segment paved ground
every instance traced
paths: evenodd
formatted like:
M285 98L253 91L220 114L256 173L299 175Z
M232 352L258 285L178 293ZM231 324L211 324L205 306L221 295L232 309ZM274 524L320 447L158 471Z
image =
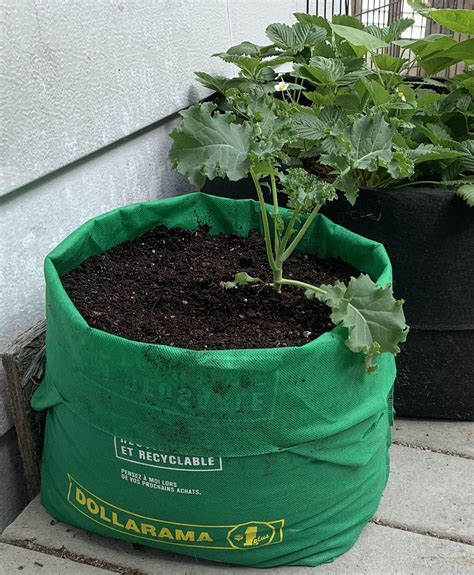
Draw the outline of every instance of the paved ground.
M474 492L472 488L474 475L474 423L436 422L399 419L395 420L391 478L382 502L372 522L366 527L354 548L331 564L315 568L291 567L270 570L277 575L399 575L474 575ZM0 535L0 575L10 575L20 572L24 575L93 575L110 572L132 575L261 575L263 571L208 563L150 549L138 550L123 542L104 538L52 521L37 499Z

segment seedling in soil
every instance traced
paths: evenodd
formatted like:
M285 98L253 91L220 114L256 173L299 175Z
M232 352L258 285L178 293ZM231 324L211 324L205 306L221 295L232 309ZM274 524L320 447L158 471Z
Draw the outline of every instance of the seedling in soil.
M187 177L194 186L202 187L206 180L223 176L234 182L250 175L253 181L260 208L267 259L272 272L271 286L277 292L290 288L300 288L307 298L324 301L332 310L331 318L334 324L341 324L349 330L346 345L354 352L362 352L367 356L366 367L373 372L377 367L374 361L377 355L386 352L399 353L398 344L405 341L408 332L402 307L403 301L394 299L391 284L380 288L366 273L351 279L347 285L342 282L318 286L284 276L285 263L300 245L323 205L336 198L341 178L345 178L344 172L332 182L324 181L298 167L288 167L292 161L285 152L297 139L293 116L289 112L284 100L278 100L269 94L267 88L255 86L245 92L233 89L227 92L223 112L214 103L208 102L195 105L181 113L181 125L171 133L173 143L170 155L174 168ZM259 278L252 277L244 270L236 270L235 277L223 285L228 289L238 289L242 286L258 286L264 282ZM291 217L283 217L279 205L279 193L287 196ZM266 186L270 191L273 205L267 209L263 191Z

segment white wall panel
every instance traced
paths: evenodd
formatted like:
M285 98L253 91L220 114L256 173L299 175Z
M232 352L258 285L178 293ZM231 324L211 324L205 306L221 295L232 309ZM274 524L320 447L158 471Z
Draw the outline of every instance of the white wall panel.
M306 11L306 0L230 0L229 5L229 11L231 26L232 44L237 44L243 41L248 40L258 44L270 44L269 40L265 35L265 29L271 23L278 22L292 24L295 20L292 13Z
M172 113L207 93L193 78L193 71L201 69L223 72L227 65L210 55L225 48L230 43L226 0L3 0L0 16L1 58L0 81L2 85L0 99L1 118L0 151L3 166L0 175L0 194L27 183L123 137Z

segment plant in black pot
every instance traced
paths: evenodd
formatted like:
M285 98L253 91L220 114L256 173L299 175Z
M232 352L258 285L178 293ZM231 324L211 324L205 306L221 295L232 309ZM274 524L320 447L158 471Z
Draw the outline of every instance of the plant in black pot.
M352 230L382 242L387 247L394 263L396 288L408 300L407 311L414 334L401 361L396 392L396 405L400 414L410 416L472 419L474 400L471 384L474 308L470 287L473 263L474 230L470 206L474 205L472 118L473 73L470 64L474 48L474 39L456 40L448 35L435 34L418 40L395 39L414 22L406 18L385 28L364 25L353 17L336 16L331 23L317 16L297 14L297 23L292 26L273 24L266 31L272 46L259 47L247 42L233 48L220 56L241 68L240 77L232 80L231 90L247 91L254 83L273 94L293 118L297 137L286 149L289 164L303 165L306 170L332 184L346 196L325 206L323 211L337 222ZM473 32L472 11L430 10L425 7L422 13L457 32ZM442 81L432 77L413 79L407 76L415 63L430 77L460 61L464 63L464 70L454 78ZM292 67L282 87L275 72L271 83L268 53L274 58L291 58ZM241 67L248 67L248 60L257 61L262 69L268 61L267 77L252 77ZM224 188L241 197L251 194L251 181ZM227 94L228 88L200 74L200 81ZM229 105L228 99L218 98L217 103L224 108ZM211 192L223 193L218 184L207 188ZM440 276L445 289L438 289Z

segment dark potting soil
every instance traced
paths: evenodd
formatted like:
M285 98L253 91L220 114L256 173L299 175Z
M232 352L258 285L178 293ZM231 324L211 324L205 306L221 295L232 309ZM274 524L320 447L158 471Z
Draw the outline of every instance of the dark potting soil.
M243 271L271 282L263 238L254 230L248 238L227 234L209 236L204 229L189 231L179 228L170 229L160 226L137 239L119 244L102 254L91 257L62 278L63 285L79 311L90 326L131 340L175 346L197 350L282 347L303 345L333 327L329 308L323 303L307 300L302 289L285 286L280 295L268 286L243 287L224 290L221 282L232 280L236 272ZM331 283L338 279L345 281L359 272L340 259L318 259L312 256L295 253L285 264L284 276L316 284Z

